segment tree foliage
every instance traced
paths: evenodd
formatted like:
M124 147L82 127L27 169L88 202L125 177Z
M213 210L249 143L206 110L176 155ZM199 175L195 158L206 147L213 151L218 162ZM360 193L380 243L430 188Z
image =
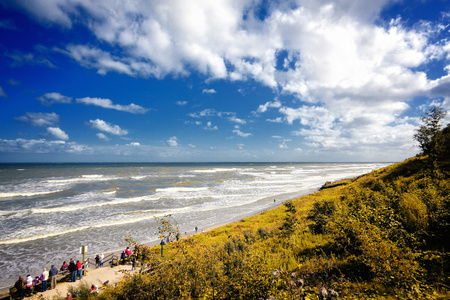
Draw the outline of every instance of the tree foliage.
M437 152L439 148L439 135L442 127L441 120L445 117L446 113L440 106L435 106L426 112L425 116L421 117L423 123L415 133L414 138L419 144L419 146L422 150L425 155L436 156Z

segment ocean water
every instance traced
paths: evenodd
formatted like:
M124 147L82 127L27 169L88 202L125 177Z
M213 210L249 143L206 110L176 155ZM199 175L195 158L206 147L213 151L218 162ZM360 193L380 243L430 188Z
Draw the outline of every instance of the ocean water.
M326 182L360 175L388 165L384 163L320 163L316 164L302 163L295 164L275 163L243 163L125 164L0 164L0 288L12 285L19 276L40 274L45 266L48 270L52 263L59 267L63 261L72 258L81 260L79 249L81 245L88 245L87 257L93 257L98 253L124 249L127 245L124 237L130 236L139 243L153 242L158 240L156 216L172 215L177 222L182 233L193 234L195 225L201 230L216 225L228 223L265 210L274 206L274 199L279 203L313 192Z

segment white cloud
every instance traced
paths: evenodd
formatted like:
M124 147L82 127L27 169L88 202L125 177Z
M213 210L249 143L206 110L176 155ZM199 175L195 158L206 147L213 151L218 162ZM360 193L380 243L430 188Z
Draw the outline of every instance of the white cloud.
M40 101L43 105L50 106L53 104L58 103L63 103L68 104L72 102L72 97L65 96L57 92L50 92L52 93L47 93L37 98L36 99Z
M7 94L6 94L1 86L0 87L0 98L7 98Z
M86 97L84 98L78 98L76 99L77 103L82 103L82 104L98 106L104 108L127 112L135 114L143 114L145 113L149 110L133 103L130 104L125 106L123 105L115 104L109 99L108 99Z
M188 115L194 118L209 117L215 116L217 115L217 111L213 109L205 109L197 113L191 113Z
M283 141L280 145L279 143L279 148L282 149L288 149L288 147L286 143L286 142Z
M281 117L278 117L274 119L266 119L266 121L273 123L282 123L283 121Z
M214 94L217 92L213 89L203 89L202 93L205 94Z
M43 139L36 140L31 138L30 140L19 138L21 139L11 140L0 139L0 152L5 153L36 153L40 154L53 153L91 153L92 149L88 146L78 144L74 143L68 143L62 140L50 141Z
M213 127L212 122L208 121L210 122L207 122L205 127L204 128L204 129L209 130L218 130L218 128L215 124Z
M37 127L41 127L52 126L60 122L59 116L55 113L39 113L27 112L26 114L19 117L17 117L14 119L21 121L31 124L33 126Z
M278 109L279 117L270 116L267 122L276 123L284 122L292 126L292 133L303 137L313 147L324 149L345 149L394 145L408 148L411 144L405 136L411 133L413 122L401 118L410 108L411 99L421 96L445 98L448 104L449 74L430 81L424 70L429 69L428 62L448 63L450 52L450 42L438 36L439 32L445 32L446 28L437 22L419 23L409 27L400 18L384 23L379 14L391 2L387 0L373 1L297 1L295 6L276 1L266 6L266 17L261 21L255 12L262 3L250 0L210 1L133 1L126 4L104 0L93 1L65 0L56 2L48 1L22 1L12 4L24 8L26 12L40 22L48 24L57 23L69 29L74 21L90 30L99 40L94 44L72 44L57 50L71 57L82 66L95 69L101 74L112 72L141 77L187 76L194 72L210 79L246 80L259 82L284 95L295 95L297 102L286 103L275 100L259 105L255 113L263 114L273 108ZM244 124L245 120L210 109L190 114L194 118L228 117L229 121ZM32 54L14 53L7 55L18 63L31 62L37 57ZM107 98L94 105L121 110L134 110L129 106L115 105ZM239 136L250 136L236 128L234 132ZM32 123L32 117L22 116L23 121ZM213 93L215 89L205 89L202 93ZM176 105L185 105L186 101L179 101ZM83 18L77 17L82 10Z
M167 140L166 141L167 145L171 147L177 147L178 145L178 140L176 136L174 136L172 137Z
M57 127L48 127L47 130L47 132L56 138L62 140L68 140L69 138L69 137L64 131Z
M400 19L380 27L373 22L388 1L360 1L355 5L342 2L305 1L294 7L277 4L268 5L266 18L261 21L253 15L259 4L252 1L191 1L188 5L185 1L155 2L137 1L124 5L107 1L84 2L67 0L57 4L18 4L38 20L57 23L70 27L76 11L83 9L85 17L82 21L100 40L114 47L117 54L113 55L105 50L84 45L68 45L66 50L61 50L86 67L95 68L102 74L112 71L130 75L153 76L160 78L170 73L186 75L193 69L212 78L229 78L233 80L254 79L270 87L280 87L282 91L296 94L304 100L313 102L330 101L335 97L354 97L374 99L380 96L390 99L410 97L427 90L427 80L423 73L413 70L425 62L437 51L430 51L432 45L428 45L429 30L411 29L404 28ZM285 53L283 69L277 69L277 62L281 53ZM202 93L215 93L215 89L204 89ZM171 18L167 18L167 11L171 12ZM262 105L259 110L268 109Z
M263 113L267 111L269 107L270 108L277 108L281 107L281 102L276 100L277 101L271 102L267 102L264 104L259 106L256 112L259 113Z
M81 65L88 68L92 68L97 69L97 73L101 75L105 75L109 72L113 72L122 73L129 75L133 75L134 69L133 71L133 67L139 68L139 65L133 64L129 62L124 61L122 58L116 57L105 51L96 48L92 48L88 46L80 45L68 45L66 50L58 49L54 49L57 51L65 54L69 56L75 60Z
M225 118L234 123L241 124L246 124L247 122L248 121L236 117L236 113L232 112L223 112L217 111L214 109L205 109L201 111L196 113L190 113L189 116L195 118L212 118L214 117ZM210 125L206 125L208 126L205 128L212 129ZM198 125L202 124L199 121ZM211 124L211 121L207 123ZM217 126L215 126L215 129L217 129Z
M132 142L128 145L133 146L139 146L142 145L138 142Z
M232 122L240 124L246 124L247 122L245 120L238 118L237 117L233 115L234 116L229 117L228 119Z
M105 141L110 141L110 138L104 134L100 132L101 133L97 133L96 135L98 139Z
M189 103L186 101L178 101L177 100L176 105L183 106L185 106Z
M113 125L102 120L98 119L94 120L91 120L86 124L92 127L94 129L115 135L121 136L129 134L128 133L128 131L120 128L118 125Z
M240 130L241 129L235 128L232 132L236 134L236 135L241 137L246 138L252 135L251 133L245 133Z
M85 45L69 45L62 51L85 67L97 69L101 75L112 71L129 75L163 77L169 74L187 75L193 70L214 78L229 78L233 80L254 79L270 87L280 87L283 91L297 94L308 101L320 101L316 94L324 96L330 92L344 95L374 97L380 93L398 97L414 95L426 89L426 77L420 72L413 70L428 60L434 51L429 51L428 38L429 30L404 28L400 20L387 24L375 25L375 20L388 1L360 1L350 4L346 1L303 1L294 6L277 3L266 6L267 15L264 20L257 19L256 12L261 3L249 0L239 1L179 1L159 2L137 1L124 5L120 2L66 0L58 3L42 2L30 4L23 0L15 5L22 7L38 21L56 23L70 28L75 17L82 11L84 18L75 20L88 28L101 41L114 48L114 55L106 50ZM277 59L284 59L284 68L277 68ZM206 88L203 92L216 92ZM285 53L285 57L279 57L281 53Z

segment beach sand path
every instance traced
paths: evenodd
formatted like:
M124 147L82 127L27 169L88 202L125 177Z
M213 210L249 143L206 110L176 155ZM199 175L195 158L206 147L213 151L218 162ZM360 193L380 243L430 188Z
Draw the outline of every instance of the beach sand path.
M57 284L56 288L48 291L38 293L26 299L38 299L42 295L44 299L52 300L54 296L66 297L70 286L77 288L80 283L86 283L90 286L93 284L98 287L102 286L104 282L109 281L109 285L113 285L118 282L123 278L125 274L122 270L131 271L131 264L126 264L113 267L92 268L88 268L86 275L84 275L82 279L75 282L65 282Z

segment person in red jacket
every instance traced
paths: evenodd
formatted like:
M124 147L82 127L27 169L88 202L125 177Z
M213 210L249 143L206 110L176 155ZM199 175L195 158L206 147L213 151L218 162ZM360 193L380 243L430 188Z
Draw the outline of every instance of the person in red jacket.
M131 251L130 247L127 247L125 251L127 256L128 261L129 260L131 255L132 255L132 251Z
M82 271L83 271L81 262L77 260L76 267L77 265L77 275L78 275L80 280L81 280L83 276Z

